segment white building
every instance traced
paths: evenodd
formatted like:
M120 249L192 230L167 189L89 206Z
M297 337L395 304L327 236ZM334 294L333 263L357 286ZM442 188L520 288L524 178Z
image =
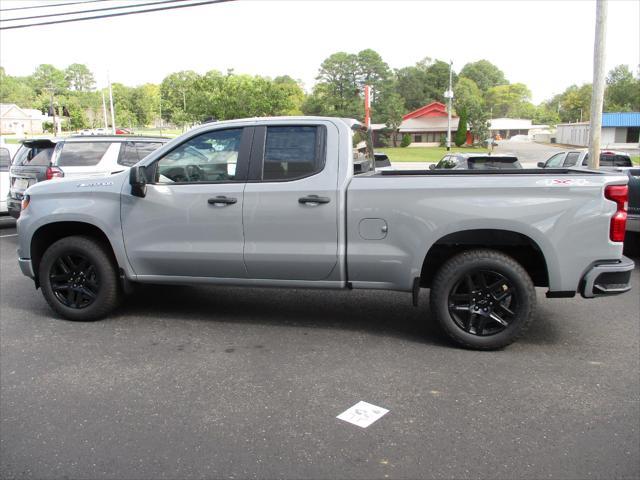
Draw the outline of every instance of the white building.
M49 117L42 114L40 110L22 108L14 104L0 104L0 134L13 134L19 137L29 134L39 134L43 133L43 122L53 120Z
M630 149L639 148L640 134L640 112L612 112L608 113L603 113L602 121L601 140L601 147L613 149ZM556 142L562 144L580 146L588 146L589 142L590 122L581 122L577 123L557 124Z

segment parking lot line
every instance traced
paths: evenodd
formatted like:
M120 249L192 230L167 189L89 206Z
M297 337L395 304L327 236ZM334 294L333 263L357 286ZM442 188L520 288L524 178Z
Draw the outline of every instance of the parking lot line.
M7 235L0 235L0 238L4 238L17 236L19 234L11 234Z

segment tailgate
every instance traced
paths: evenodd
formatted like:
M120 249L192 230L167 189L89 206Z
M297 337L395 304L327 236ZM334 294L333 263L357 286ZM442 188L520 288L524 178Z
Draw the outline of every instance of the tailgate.
M40 181L46 180L46 176L47 166L25 166L23 167L12 167L10 173L10 185L11 193L22 194L30 186Z
M628 210L629 214L634 215L640 215L640 168L633 168L628 171L629 176L628 191Z

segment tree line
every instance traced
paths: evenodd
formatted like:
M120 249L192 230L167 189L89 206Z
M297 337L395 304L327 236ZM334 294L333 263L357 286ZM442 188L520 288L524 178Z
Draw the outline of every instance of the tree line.
M131 87L118 83L112 84L117 127L149 126L159 119L177 126L197 123L213 118L220 120L256 116L294 115L299 114L364 118L363 94L365 85L371 85L372 122L386 124L389 131L397 130L405 114L433 101L446 102L444 96L449 84L449 64L439 59L425 58L414 65L393 70L376 51L367 48L357 53L336 52L321 62L314 87L310 93L305 93L301 82L285 75L274 78L237 74L230 70L225 73L214 70L201 74L191 71L170 73L158 84L147 84ZM455 112L477 138L486 138L488 118L531 118L535 124L554 124L588 119L591 100L591 84L572 85L563 92L537 105L532 104L530 89L524 83L511 83L497 66L485 59L465 64L459 71L452 71ZM32 75L21 77L10 76L0 66L0 103L15 103L22 107L50 111L52 100L57 114L69 116L68 127L73 130L90 127L102 126L102 91L96 91L94 74L84 64L72 64L62 70L48 64L38 65ZM618 65L608 73L604 107L605 111L640 111L640 77L625 65Z

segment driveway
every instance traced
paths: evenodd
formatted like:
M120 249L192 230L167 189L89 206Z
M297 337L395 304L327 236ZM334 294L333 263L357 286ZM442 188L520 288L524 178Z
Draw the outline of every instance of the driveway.
M500 142L494 149L494 153L505 154L512 154L517 156L524 168L535 168L540 161L545 161L554 154L566 150L550 144L543 144L530 141L515 141L505 140Z
M411 295L403 292L282 290L226 287L147 287L141 289L108 319L91 324L58 320L29 279L20 274L17 264L15 227L0 228L0 478L181 479L224 478L276 478L291 479L374 478L639 478L640 470L639 296L640 267L633 274L634 292L618 297L589 300L579 298L547 300L540 288L535 320L523 340L499 352L481 352L458 349L445 340L430 318L427 291L421 292L419 309L411 306ZM362 400L390 411L366 430L335 417Z

